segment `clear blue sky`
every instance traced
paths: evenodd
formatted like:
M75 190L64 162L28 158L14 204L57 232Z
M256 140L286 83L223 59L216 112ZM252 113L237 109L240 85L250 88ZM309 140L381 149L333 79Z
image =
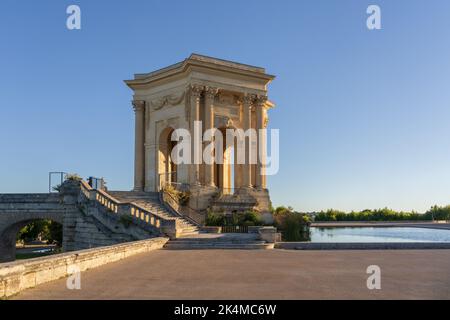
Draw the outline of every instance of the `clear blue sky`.
M270 127L281 129L281 167L278 175L268 178L274 205L292 205L296 210L311 211L332 208L346 210L385 207L396 209L424 211L434 204L450 204L450 1L382 1L378 0L330 1L126 1L2 0L0 10L0 192L47 192L47 172L57 170L105 177L112 189L131 189L133 177L133 112L130 104L131 92L121 80L132 78L133 73L147 72L182 60L193 52L265 67L269 73L278 75L270 88L270 97L278 106L270 114ZM66 30L66 7L71 4L80 5L82 12L82 31ZM366 28L366 9L369 4L378 4L382 11L382 30L370 31Z

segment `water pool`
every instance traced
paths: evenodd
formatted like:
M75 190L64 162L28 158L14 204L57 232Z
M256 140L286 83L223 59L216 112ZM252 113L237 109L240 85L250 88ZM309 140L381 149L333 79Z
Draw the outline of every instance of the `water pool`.
M435 229L427 228L405 227L337 227L331 228L311 227L311 242L450 242L450 230Z

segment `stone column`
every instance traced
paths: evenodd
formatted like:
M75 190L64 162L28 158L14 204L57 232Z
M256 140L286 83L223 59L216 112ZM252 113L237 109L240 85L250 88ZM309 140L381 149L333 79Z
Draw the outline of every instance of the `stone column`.
M144 191L144 178L145 149L145 101L138 101L136 100L132 102L135 113L135 172L134 191Z
M262 179L262 188L265 189L267 188L266 164L267 158L267 132L268 131L264 130L261 143L262 151L261 165L262 165L261 169ZM263 129L267 129L268 123L267 109L266 106L263 110Z
M200 121L200 101L201 95L203 91L203 86L197 85L191 85L190 95L191 113L191 119L190 124L191 130L191 158L192 162L191 167L191 178L190 180L191 184L198 186L200 185L200 165L195 162L196 157L201 159L202 145L197 145L196 139L194 131L194 121Z
M214 99L218 92L218 89L213 87L205 87L205 99L204 122L204 131L208 130L213 129L214 125ZM205 170L204 174L205 180L205 185L215 187L214 176L214 164L209 164L205 163L204 166ZM205 142L203 150L208 145L212 142Z
M243 166L243 187L252 187L252 167L250 163L250 156L251 142L250 138L245 138L245 163ZM248 94L246 94L243 99L243 126L244 131L251 129L252 105L253 100L255 96Z
M155 158L156 160L156 152L157 146L153 143L146 143L145 146L145 168L146 166L145 175L145 187L144 191L149 192L159 191L156 185L157 176Z
M257 162L256 166L255 187L259 189L263 189L263 174L262 169L265 162L265 153L263 149L265 148L265 141L264 136L260 135L259 129L264 129L264 110L267 99L267 97L262 95L257 97L255 102L256 114L256 128L258 136L257 153Z

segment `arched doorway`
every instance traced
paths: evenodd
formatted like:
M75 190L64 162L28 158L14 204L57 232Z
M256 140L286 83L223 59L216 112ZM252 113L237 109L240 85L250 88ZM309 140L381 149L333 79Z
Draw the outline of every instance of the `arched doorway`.
M166 127L161 133L159 137L158 160L158 172L159 182L158 186L160 190L167 185L174 185L178 182L177 175L177 166L173 160L171 154L173 149L177 143L177 141L172 141L171 139L174 129L170 127Z
M235 190L238 186L236 183L236 153L235 151L236 141L229 141L226 132L227 127L223 127L218 129L222 134L223 140L221 154L216 152L216 162L214 169L214 181L216 186L221 190L222 194L233 194Z

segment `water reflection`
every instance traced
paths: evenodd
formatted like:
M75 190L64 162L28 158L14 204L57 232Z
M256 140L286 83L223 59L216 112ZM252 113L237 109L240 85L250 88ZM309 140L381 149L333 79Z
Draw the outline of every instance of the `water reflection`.
M315 227L311 227L311 242L450 242L450 230L442 230L426 228L396 227L339 227L333 228Z

